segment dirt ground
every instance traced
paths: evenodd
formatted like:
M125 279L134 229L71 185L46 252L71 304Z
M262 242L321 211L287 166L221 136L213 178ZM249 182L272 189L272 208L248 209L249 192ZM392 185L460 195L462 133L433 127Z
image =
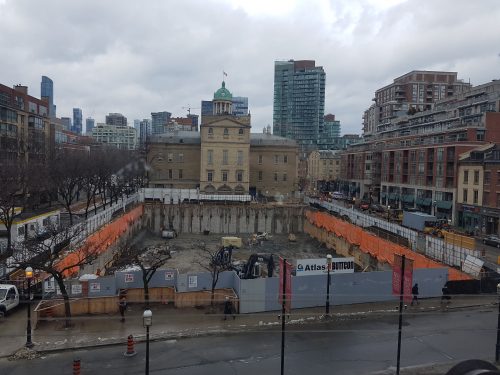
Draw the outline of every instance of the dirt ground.
M145 247L161 243L166 243L169 247L172 257L168 262L164 268L176 268L181 273L205 271L201 265L207 263L204 257L203 245L211 251L215 251L221 247L221 238L224 236L233 236L242 238L243 246L233 251L232 261L246 261L252 253L261 253L274 254L276 261L281 256L291 261L295 259L314 258L324 258L328 252L325 246L306 234L296 234L296 242L288 242L288 235L270 235L268 240L262 241L258 244L250 246L249 241L252 235L231 235L211 234L207 235L199 234L180 234L177 238L165 240L150 233L146 233L141 239L141 245Z

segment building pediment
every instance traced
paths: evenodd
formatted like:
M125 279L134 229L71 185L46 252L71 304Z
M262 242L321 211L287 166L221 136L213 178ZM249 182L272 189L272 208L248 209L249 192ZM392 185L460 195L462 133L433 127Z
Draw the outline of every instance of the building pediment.
M240 121L235 117L233 116L215 116L211 118L210 118L201 125L203 127L220 127L247 128L251 128L251 126L250 125Z

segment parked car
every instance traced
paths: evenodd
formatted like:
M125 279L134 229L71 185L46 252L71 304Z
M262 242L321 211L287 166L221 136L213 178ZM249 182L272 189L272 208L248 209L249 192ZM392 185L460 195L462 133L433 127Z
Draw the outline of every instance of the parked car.
M364 210L368 210L370 207L370 206L369 202L361 202L360 207L360 209Z
M500 239L498 236L494 235L489 235L484 238L482 242L485 244L497 247L498 248L500 248Z
M333 199L338 200L342 200L346 198L344 194L340 192L332 192L334 193L330 193Z
M14 308L19 305L19 293L15 285L7 284L0 284L0 318L6 315L8 311L12 310Z
M385 211L385 209L383 205L377 204L373 204L370 206L370 210L374 212L380 213L384 213Z

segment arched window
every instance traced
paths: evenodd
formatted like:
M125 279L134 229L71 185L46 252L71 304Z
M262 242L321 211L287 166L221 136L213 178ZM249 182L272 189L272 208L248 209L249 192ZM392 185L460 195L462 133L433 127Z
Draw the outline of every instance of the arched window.
M229 133L228 128L224 128L224 133L222 133L226 136L230 134Z
M213 135L213 128L210 127L208 130L208 134L211 135Z
M243 135L244 133L244 129L240 128L239 131L239 135Z

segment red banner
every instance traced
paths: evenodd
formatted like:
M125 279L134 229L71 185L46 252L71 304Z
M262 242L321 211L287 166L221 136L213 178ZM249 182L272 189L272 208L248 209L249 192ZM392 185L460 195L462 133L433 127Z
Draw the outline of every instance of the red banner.
M282 304L283 302L283 298L285 298L285 310L288 314L291 310L291 302L292 292L291 279L292 267L291 263L290 263L281 257L279 259L280 274L279 295L279 303ZM283 296L283 284L285 281L285 292ZM284 273L283 271L286 267L286 272Z
M395 295L400 295L401 293L402 262L403 258L401 255L395 253L394 258L392 278L392 293ZM405 257L405 262L403 292L403 296L405 301L409 302L412 298L412 287L413 279L412 281L413 271L413 260L409 259Z

